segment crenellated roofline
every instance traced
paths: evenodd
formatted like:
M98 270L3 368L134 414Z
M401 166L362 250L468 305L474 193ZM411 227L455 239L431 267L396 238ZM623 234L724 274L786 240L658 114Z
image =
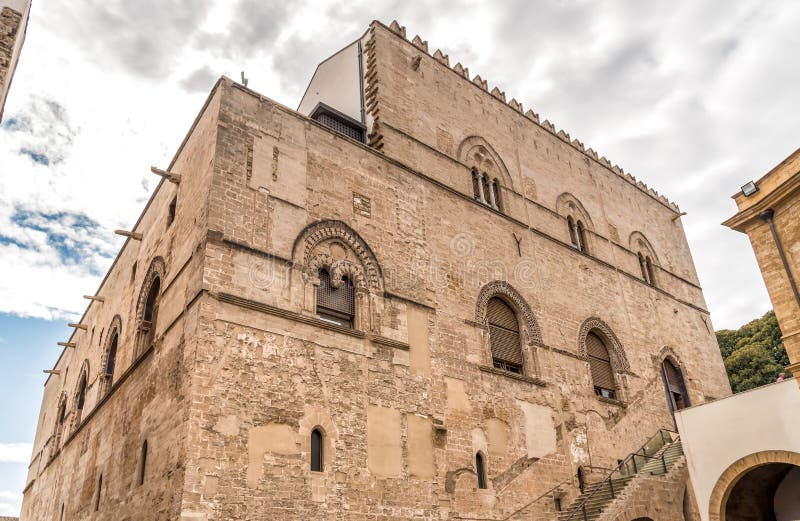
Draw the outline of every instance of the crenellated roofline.
M619 166L597 152L591 148L585 148L584 144L578 139L571 139L569 133L557 127L548 120L540 121L539 114L529 109L525 112L522 103L513 98L509 101L505 100L507 95L496 86L489 90L488 81L476 75L470 80L468 68L463 66L460 62L451 67L448 55L437 49L431 54L429 50L428 42L423 40L418 34L410 41L406 34L406 28L393 19L389 27L375 19L372 24L378 24L434 59L485 92L489 93L494 97L539 127L552 134L600 165L612 172L647 195L676 213L681 213L678 205L645 184Z

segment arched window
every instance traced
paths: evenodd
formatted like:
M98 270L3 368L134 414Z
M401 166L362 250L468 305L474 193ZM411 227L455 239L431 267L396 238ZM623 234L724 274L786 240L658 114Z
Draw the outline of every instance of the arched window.
M328 271L324 268L319 270L319 277L320 283L317 292L317 313L320 319L330 323L349 328L353 327L355 315L355 290L353 285L348 277L344 277L338 287L335 287Z
M649 284L655 286L655 280L654 269L652 261L650 256L645 256L645 267L647 276L646 279Z
M110 343L105 366L106 384L106 389L109 390L113 382L113 376L115 368L115 361L117 353L118 343L118 332L114 330Z
M638 255L638 259L640 267L641 273L642 278L644 281L649 283L649 279L648 272L644 255L640 252Z
M475 200L483 202L484 198L482 196L481 176L476 168L472 168L471 171L472 178L473 196Z
M499 180L495 178L492 182L491 187L492 187L491 200L492 205L498 210L502 210L501 193L500 188L500 184Z
M670 360L665 359L662 365L662 376L665 386L669 408L671 413L678 410L684 409L690 405L688 394L685 385L682 373Z
M585 343L589 360L594 390L596 395L612 399L616 399L615 381L609 353L604 341L595 332L588 332Z
M569 230L570 237L570 241L573 247L580 250L580 243L575 222L571 215L567 217L567 222Z
M585 227L582 221L578 220L576 225L578 241L579 241L579 250L585 253L588 253L588 243L586 237Z
M588 252L588 244L586 238L585 226L581 220L576 220L571 216L566 217L569 230L571 245L576 249L582 252Z
M142 353L148 349L154 342L159 303L161 281L159 276L156 276L150 285L145 301L140 319L139 328L139 346L137 351L137 355Z
M81 376L79 382L78 388L76 396L76 405L75 418L73 426L76 427L79 425L82 418L82 413L85 403L87 386L88 384L87 380L88 376L85 372Z
M487 489L487 483L486 468L483 455L479 451L475 457L475 462L477 478L477 484L479 489Z
M319 472L323 472L323 436L319 429L316 428L312 430L310 443L311 451L311 462L310 460L311 471Z
M99 476L94 508L95 511L99 511L100 501L102 492L103 478L102 474Z
M523 357L520 339L519 325L516 314L512 308L504 301L497 297L492 297L487 303L487 314L493 365L493 367L516 373L521 374L523 366Z
M54 454L59 448L61 438L62 438L66 416L66 399L62 395L61 403L57 411L56 422L54 429L54 438L55 440L53 445L51 454Z
M473 197L474 199L486 205L498 210L502 210L501 189L501 184L498 178L490 179L489 174L480 171L474 167L471 170Z
M146 439L143 443L141 451L139 468L138 477L137 481L139 485L143 485L145 480L146 468L148 448L148 443Z

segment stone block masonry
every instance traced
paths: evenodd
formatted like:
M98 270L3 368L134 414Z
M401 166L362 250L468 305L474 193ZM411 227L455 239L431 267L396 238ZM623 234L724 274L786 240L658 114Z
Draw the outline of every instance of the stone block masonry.
M731 394L677 211L601 165L586 161L583 153L475 85L376 21L365 34L372 110L378 110L382 137L366 146L225 78L219 80L168 170L181 175L181 184L161 183L134 229L143 240L127 242L97 293L106 300L92 303L81 321L90 327L75 334L47 383L23 508L23 520L66 519L192 520L353 519L555 519L555 504L577 496L579 474L603 473L661 428L674 428L660 367L667 358L681 370L692 403ZM588 334L597 335L607 352L612 387L600 397ZM474 196L471 169L492 173L499 197L491 207ZM121 330L110 392L99 392L108 375L108 330L113 322ZM567 217L580 217L588 247L584 252L571 244ZM643 280L637 256L642 251L655 261L655 285ZM352 295L330 314L322 291ZM82 374L90 375L79 421L64 429L80 403ZM499 348L520 358L516 367L498 356ZM177 196L175 221L168 225L169 204ZM676 480L674 495L683 493L684 482Z

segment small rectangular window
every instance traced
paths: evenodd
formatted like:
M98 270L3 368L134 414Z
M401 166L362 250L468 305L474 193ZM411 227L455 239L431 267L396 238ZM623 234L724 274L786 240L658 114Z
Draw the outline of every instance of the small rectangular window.
M172 199L169 206L167 226L169 227L174 221L176 214L177 200L177 196Z
M131 271L131 282L134 282L136 277L137 266L137 262L134 262Z

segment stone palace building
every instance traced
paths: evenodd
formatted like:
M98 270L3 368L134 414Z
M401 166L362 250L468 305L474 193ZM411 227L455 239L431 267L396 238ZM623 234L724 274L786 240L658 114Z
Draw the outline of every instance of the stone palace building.
M296 112L224 77L217 82L167 170L153 169L163 177L120 252L48 376L23 503L22 520L329 520L692 519L697 513L673 417L674 410L727 396L731 393L677 206L579 142L468 71L396 24L372 23L362 37L320 64Z

